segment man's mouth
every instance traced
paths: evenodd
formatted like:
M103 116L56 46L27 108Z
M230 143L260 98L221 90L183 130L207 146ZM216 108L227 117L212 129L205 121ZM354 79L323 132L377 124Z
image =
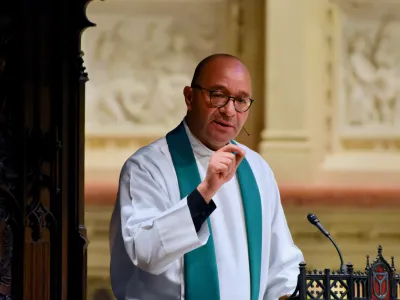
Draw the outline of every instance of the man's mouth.
M216 123L221 126L226 127L233 127L233 126L227 123L217 121L213 121Z

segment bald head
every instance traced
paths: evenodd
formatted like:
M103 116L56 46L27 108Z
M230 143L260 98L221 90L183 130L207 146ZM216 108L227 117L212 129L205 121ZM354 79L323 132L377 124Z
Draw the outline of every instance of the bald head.
M191 84L191 86L197 82L198 82L199 78L209 71L210 71L208 67L214 62L218 61L220 62L225 60L226 61L236 61L238 64L240 66L248 73L247 69L240 59L235 56L229 54L223 53L218 53L208 56L199 62L195 69Z
M227 54L214 54L203 59L198 65L195 70L191 85L184 88L184 93L187 110L186 121L192 133L205 145L211 149L216 150L225 145L231 140L235 138L242 128L247 118L249 105L246 110L240 111L241 104L252 103L251 95L252 91L250 74L245 66L237 57Z

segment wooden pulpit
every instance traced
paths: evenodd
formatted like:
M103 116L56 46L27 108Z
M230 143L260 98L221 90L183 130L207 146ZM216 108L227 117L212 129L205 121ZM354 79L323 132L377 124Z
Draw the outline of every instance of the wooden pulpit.
M300 264L300 273L298 277L298 284L295 292L287 299L296 299L300 300L313 299L321 299L325 300L332 299L363 300L395 300L400 299L400 274L396 273L394 257L391 257L391 263L388 263L382 255L382 247L378 246L378 254L375 260L371 263L368 255L364 271L354 271L353 265L349 263L345 272L332 272L328 269L321 271L315 270L311 271L307 271L305 262Z

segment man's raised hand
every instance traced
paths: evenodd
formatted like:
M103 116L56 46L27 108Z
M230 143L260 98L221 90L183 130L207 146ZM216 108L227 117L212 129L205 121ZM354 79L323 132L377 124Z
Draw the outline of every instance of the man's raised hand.
M199 192L200 192L207 203L209 202L214 195L220 188L223 184L229 181L234 175L239 165L245 156L245 151L237 145L232 144L228 144L215 152L211 158L208 167L205 179L203 181L198 187Z

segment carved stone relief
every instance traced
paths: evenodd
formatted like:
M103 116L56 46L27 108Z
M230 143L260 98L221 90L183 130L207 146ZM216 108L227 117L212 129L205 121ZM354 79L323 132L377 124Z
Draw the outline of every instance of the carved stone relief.
M100 132L105 129L130 132L134 136L136 132L145 131L150 128L162 135L179 123L185 113L185 105L182 93L184 85L189 85L194 69L199 60L213 52L222 50L224 42L223 26L225 16L223 8L223 1L206 1L200 6L196 3L180 3L178 8L175 3L155 9L153 1L147 5L141 4L133 11L120 9L119 12L107 13L105 6L102 10L88 6L89 17L98 24L96 28L89 31L83 37L83 49L85 53L87 69L91 73L90 80L86 85L86 119L87 133ZM135 7L135 1L131 1L131 7Z
M340 67L341 71L340 86L339 113L344 113L339 123L344 130L352 130L361 133L370 133L371 136L375 136L384 130L385 135L399 136L400 120L400 54L398 50L400 43L400 37L398 33L400 29L400 19L383 11L377 11L375 16L373 12L374 7L369 4L365 7L361 5L349 10L343 10L341 34L342 40Z

